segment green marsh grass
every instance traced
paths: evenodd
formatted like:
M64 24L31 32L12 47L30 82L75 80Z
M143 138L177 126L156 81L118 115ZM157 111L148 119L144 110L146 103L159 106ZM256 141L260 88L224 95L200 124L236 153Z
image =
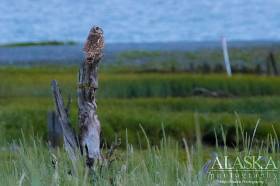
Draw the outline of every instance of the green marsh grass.
M149 140L146 134L145 130L138 129L142 138L146 138L146 149L138 145L130 145L129 137L130 133L126 131L126 138L123 142L126 146L126 150L118 149L115 154L116 158L111 167L104 167L100 170L100 164L96 164L93 170L84 169L84 158L80 157L76 162L70 162L63 149L48 149L46 144L39 138L29 137L33 140L28 141L23 137L18 147L14 150L0 151L0 167L1 185L183 185L188 185L192 186L199 185L214 185L219 184L219 178L209 179L209 171L211 171L215 157L222 157L227 156L232 158L237 157L241 158L250 155L261 156L265 159L272 156L278 168L280 164L278 155L279 147L279 143L277 135L267 133L266 145L261 145L255 141L254 133L250 134L243 130L243 125L237 116L237 124L235 128L238 132L241 142L233 148L228 148L225 144L223 148L202 146L201 141L200 123L196 122L196 143L191 143L187 140L183 139L177 142L172 140L164 134L158 145L150 145ZM249 178L249 180L259 181L259 184L277 185L280 180L261 178ZM225 137L222 143L226 144L225 140L227 134L223 132L223 127L219 129ZM258 122L254 127L255 131L259 130L259 126L263 124ZM241 168L235 170L240 174L244 173ZM277 168L274 173L279 175L280 171ZM233 164L234 160L229 159L229 164ZM247 179L241 177L238 179L248 181ZM56 166L54 168L52 162L55 162Z
M75 100L76 90L76 79L77 67L57 68L53 67L9 68L0 68L0 142L1 146L0 157L0 169L1 185L81 185L109 185L113 184L118 185L197 185L217 184L217 180L207 181L207 162L213 158L210 154L221 157L225 155L243 157L249 154L259 154L266 157L271 156L277 159L277 166L279 162L278 157L279 147L278 136L280 132L279 122L280 100L279 78L272 77L236 74L231 80L222 74L157 73L121 73L102 71L100 75L100 89L98 95L98 112L102 125L102 135L103 143L110 145L117 135L122 141L122 146L116 154L117 159L110 168L94 174L84 169L84 163L82 157L75 165L76 175L68 175L69 170L74 169L63 149L49 150L46 144L47 136L47 112L54 108L49 82L53 79L57 79L65 99L69 93ZM230 98L216 98L192 96L191 91L196 87L201 87L216 91L220 90L231 94ZM76 128L77 118L76 102L73 101L70 112L72 125ZM51 161L56 157L58 164L58 169L53 168ZM269 184L276 185L273 180L269 180ZM21 131L27 137L22 139ZM18 144L11 147L11 143Z
M235 96L251 96L280 95L280 87L276 85L280 83L279 77L274 77L251 75L236 74L232 78L228 78L225 74L210 74L206 75L200 74L178 73L106 73L106 71L100 74L100 89L98 93L99 98L122 98L145 97L182 97L191 96L194 88L205 88L214 91L220 91ZM0 78L2 81L0 87L0 97L15 96L51 96L50 91L50 81L54 79L58 80L59 84L64 92L74 95L76 94L77 80L76 81L77 68L71 67L59 68L49 67L43 68L0 68Z
M117 60L117 66L115 62L110 66L120 71L136 71L167 72L182 71L206 73L216 72L217 73L224 72L223 57L222 50L219 48L214 48L210 49L208 48L206 49L202 49L190 51L128 51L122 52L118 55ZM229 55L231 60L232 72L247 73L265 74L268 70L266 64L270 52L273 52L276 62L280 60L279 44L273 44L270 46L260 46L236 47L229 47Z
M212 144L215 138L213 134L214 129L224 126L225 131L234 135L228 139L228 143L235 143L232 139L235 135L234 131L235 121L235 112L240 114L246 130L252 132L254 123L259 117L262 121L261 130L257 131L256 138L263 138L267 132L271 131L273 126L278 134L280 131L278 125L279 121L280 101L279 95L280 91L279 85L280 81L279 77L273 77L237 74L232 78L228 78L223 74L210 74L204 75L200 74L176 73L114 73L106 71L100 74L100 87L97 97L99 114L106 142L111 143L116 132L124 139L126 127L130 134L131 143L136 144L139 140L136 128L141 124L147 132L152 143L158 144L162 135L159 127L163 124L166 128L166 133L175 139L186 138L193 141L194 137L194 123L193 113L197 112L200 120L203 140ZM70 94L74 100L76 96L76 67L50 67L36 67L24 68L12 67L0 68L0 76L1 80L0 89L0 127L3 134L1 136L2 140L10 141L14 139L19 139L19 127L25 132L31 129L40 136L47 137L46 123L47 119L47 112L54 109L50 86L50 80L57 79L65 99ZM208 98L191 95L194 87L202 87L215 91L219 90L230 93L234 97L224 98ZM74 101L71 108L71 123L76 127L77 119L76 101ZM218 133L219 138L223 137Z
M256 97L246 98L224 99L193 97L187 97L185 98L148 98L126 99L108 99L102 98L98 100L98 112L102 125L103 134L107 143L111 143L114 139L115 133L119 134L123 139L125 135L125 129L129 130L131 143L135 144L139 142L137 131L139 124L142 124L153 143L158 144L162 136L160 127L163 123L167 134L175 139L179 139L183 137L193 141L194 137L195 123L193 113L197 111L201 125L202 134L206 141L214 141L214 137L213 133L214 129L223 126L225 130L234 136L236 134L232 131L235 125L235 112L239 113L245 127L245 131L253 131L254 122L260 117L262 121L261 129L257 133L257 138L264 138L266 133L272 131L272 125L278 134L280 132L279 123L279 109L280 98L276 97ZM31 129L40 136L47 137L47 112L54 109L53 101L51 97L9 97L0 100L0 126L3 133L0 138L10 141L14 139L18 139L20 135L20 127L26 133ZM76 103L73 101L70 112L71 122L76 128L77 117Z

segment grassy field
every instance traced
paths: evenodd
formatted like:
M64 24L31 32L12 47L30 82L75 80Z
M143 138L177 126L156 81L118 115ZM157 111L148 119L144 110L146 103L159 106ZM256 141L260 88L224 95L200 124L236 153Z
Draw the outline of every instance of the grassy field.
M215 140L214 130L223 125L225 132L231 133L228 137L228 145L236 144L234 128L236 124L236 116L238 115L246 131L251 132L258 119L262 121L261 129L257 133L257 138L264 138L268 132L280 132L279 122L280 96L280 79L276 77L237 74L228 79L224 74L210 74L206 75L182 73L126 73L102 71L100 75L100 88L98 94L98 110L102 124L104 140L109 143L113 140L116 134L123 138L127 128L130 140L134 144L143 143L143 140L139 138L137 132L142 124L152 143L158 144L162 136L160 126L164 125L167 134L178 140L184 137L191 141L195 138L194 125L196 118L201 123L202 137L205 143L213 144ZM16 68L0 68L0 75L1 80L0 89L0 124L3 141L10 141L18 138L21 128L24 132L31 131L46 139L47 135L46 124L48 111L54 109L50 86L50 81L54 79L58 80L65 98L70 94L74 100L71 109L71 121L74 127L77 121L75 96L77 67L50 67ZM195 96L192 91L197 88L205 88L211 91L218 91L228 95L227 97L209 97ZM220 140L222 135L217 134Z
M119 53L115 62L110 66L122 71L142 71L142 70L154 72L154 71L169 72L181 71L184 72L211 73L219 73L224 72L223 62L224 62L223 56L221 48L211 48L188 51L137 51L139 50L131 51L126 51ZM263 74L272 73L272 67L267 66L267 62L269 61L269 54L272 53L279 67L280 55L280 48L278 44L272 44L268 46L257 45L253 46L233 47L229 46L229 55L233 72L242 73L248 73Z
M251 96L280 95L280 87L275 85L280 83L279 77L235 74L233 78L227 78L225 74L209 74L205 75L201 74L177 73L132 73L128 72L124 73L120 72L104 72L100 74L100 83L99 98L123 98L146 97L184 97L191 96L194 88L206 88L210 90L223 92L233 96ZM1 68L0 71L1 84L0 95L1 97L12 96L25 96L48 97L50 96L50 81L53 79L57 79L65 92L72 94L76 91L76 81L77 67L54 67L28 68Z
M101 71L98 98L98 112L102 127L103 144L109 144L114 141L116 136L121 138L122 146L116 153L116 160L109 169L105 167L100 171L91 172L83 168L84 161L82 157L74 164L68 161L65 152L61 149L52 150L47 147L47 112L54 109L50 86L50 82L54 79L58 81L65 99L69 94L73 99L70 112L72 125L76 127L77 120L76 95L76 79L77 67L53 66L44 67L4 67L0 68L0 146L0 169L1 185L88 185L92 184L99 185L196 185L218 184L218 179L209 180L207 162L213 159L213 155L221 157L225 155L243 157L254 154L277 159L279 148L278 136L280 132L280 96L279 77L253 75L236 74L230 79L224 74L193 74L180 72L174 73L152 72L128 72L105 70ZM210 91L221 92L226 96L219 97L199 96L193 93L196 88L203 88ZM263 182L277 185L276 181L272 179L260 178L259 183ZM58 167L53 167L51 163L56 158ZM182 139L186 139L188 145L184 144ZM96 170L100 170L100 166L96 165ZM69 175L70 170L76 174ZM280 174L279 169L274 174Z
M24 136L21 140L20 146L16 146L12 151L7 151L3 150L0 154L1 158L0 171L1 181L0 185L84 185L173 185L184 186L232 184L245 185L278 185L279 180L277 176L280 174L279 169L272 169L274 166L278 168L280 164L277 160L279 148L278 139L274 136L268 135L266 142L267 146L259 145L252 146L255 142L254 134L247 134L241 127L239 122L236 128L242 143L234 148L229 148L225 145L222 149L217 145L213 147L209 147L201 145L200 124L197 122L196 138L196 142L191 144L186 141L181 144L163 136L158 146L152 146L144 130L140 131L140 136L146 139L145 143L147 148L143 149L139 146L135 149L126 136L125 149L116 151L113 158L114 160L109 167L99 162L94 165L94 169L90 170L84 167L85 162L84 157L80 157L74 162L70 162L65 153L62 149L50 149L43 143L41 138L35 138L29 135L29 143ZM251 177L254 175L244 175L244 167L235 167L235 172L224 170L217 173L215 163L216 158L221 159L224 157L238 157L242 159L246 157L256 157L261 158L258 163L261 167L273 161L273 165L270 165L269 171L263 170L262 175L269 173L268 176ZM234 159L229 159L228 164L234 166L236 162ZM254 129L258 130L258 124L256 124ZM234 178L230 179L231 174L235 175ZM103 153L106 153L106 149L103 149ZM221 130L224 137L226 134ZM226 144L225 138L222 143Z

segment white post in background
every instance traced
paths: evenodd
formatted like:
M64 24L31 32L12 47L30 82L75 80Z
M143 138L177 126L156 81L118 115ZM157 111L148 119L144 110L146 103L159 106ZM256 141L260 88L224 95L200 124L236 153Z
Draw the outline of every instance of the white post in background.
M224 37L222 37L222 45L223 51L224 61L226 68L227 73L230 78L232 75L230 63L229 58L227 44L226 38Z

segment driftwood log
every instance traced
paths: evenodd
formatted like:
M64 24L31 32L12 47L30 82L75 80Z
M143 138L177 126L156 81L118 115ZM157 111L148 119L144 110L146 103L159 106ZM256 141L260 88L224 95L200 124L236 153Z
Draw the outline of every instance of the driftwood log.
M217 97L221 98L226 97L232 97L234 96L229 93L223 91L217 90L219 91L212 91L202 87L196 87L198 88L194 88L192 91L192 95L197 96L212 97Z
M71 160L74 161L77 159L77 155L81 152L81 154L86 156L86 163L88 167L92 166L95 160L99 160L101 158L100 149L100 122L97 115L96 94L98 87L98 74L97 76L98 66L102 57L102 51L104 47L104 43L103 32L101 28L97 27L93 27L90 31L84 46L85 58L84 62L81 65L78 76L78 85L77 89L78 95L78 119L79 133L80 134L76 135L70 124L68 108L69 106L65 107L61 93L56 80L53 80L51 84L52 88L56 111L55 110L59 123L62 131L64 146Z

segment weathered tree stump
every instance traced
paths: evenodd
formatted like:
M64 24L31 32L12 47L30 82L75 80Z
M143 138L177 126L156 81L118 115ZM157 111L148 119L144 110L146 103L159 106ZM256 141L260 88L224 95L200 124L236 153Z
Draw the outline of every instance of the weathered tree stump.
M95 159L100 159L100 122L96 112L97 108L96 101L96 91L98 88L98 66L102 56L102 50L104 46L103 32L101 28L97 27L93 27L90 31L89 35L85 44L84 49L86 55L86 59L82 65L79 72L78 87L78 100L79 114L78 112L79 120L79 137L80 147L83 153L85 150L87 158L87 165L90 167Z
M100 148L100 122L97 115L96 94L98 87L98 78L97 74L98 68L99 63L102 57L102 51L104 47L104 43L103 32L101 28L97 27L93 27L90 31L84 47L85 55L85 60L82 64L79 71L78 78L78 86L77 90L78 94L78 111L79 139L78 141L74 130L71 128L69 118L67 107L65 110L63 99L61 95L60 90L55 80L52 81L52 87L57 116L61 127L64 141L64 146L71 160L76 160L77 156L77 153L81 152L82 154L86 156L86 163L88 167L92 166L94 161L101 159Z

